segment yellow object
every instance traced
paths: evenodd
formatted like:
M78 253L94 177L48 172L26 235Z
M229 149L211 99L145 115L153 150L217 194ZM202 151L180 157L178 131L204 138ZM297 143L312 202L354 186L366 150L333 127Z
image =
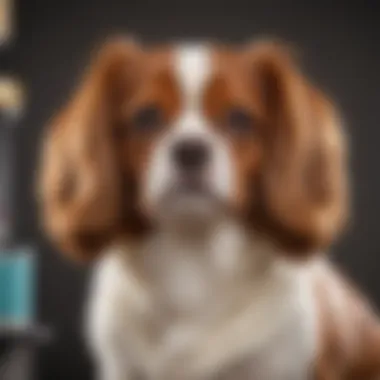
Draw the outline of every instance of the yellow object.
M0 111L3 112L17 113L22 111L24 104L24 91L22 86L20 82L15 79L11 77L0 77Z

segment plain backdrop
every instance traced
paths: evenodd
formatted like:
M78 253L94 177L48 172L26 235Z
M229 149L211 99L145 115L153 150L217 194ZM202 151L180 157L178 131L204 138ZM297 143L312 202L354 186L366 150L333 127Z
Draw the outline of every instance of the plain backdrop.
M335 1L277 0L217 1L91 0L63 1L20 0L17 17L18 34L9 65L24 81L28 90L28 104L22 124L17 131L17 163L15 196L17 211L17 240L21 242L37 244L40 258L38 293L39 321L55 328L55 342L42 350L39 360L40 370L37 380L85 380L91 378L91 365L82 342L81 328L84 298L88 272L67 262L45 242L38 226L34 193L34 179L42 128L73 90L87 63L91 49L106 37L116 33L131 33L148 41L206 38L240 42L264 35L279 37L295 44L302 53L302 60L307 73L325 89L337 102L343 113L351 143L351 159L354 213L352 226L332 251L335 258L346 272L353 277L360 287L376 304L380 305L379 247L380 181L379 175L380 157L380 130L379 126L380 96L380 2L364 0L359 2Z

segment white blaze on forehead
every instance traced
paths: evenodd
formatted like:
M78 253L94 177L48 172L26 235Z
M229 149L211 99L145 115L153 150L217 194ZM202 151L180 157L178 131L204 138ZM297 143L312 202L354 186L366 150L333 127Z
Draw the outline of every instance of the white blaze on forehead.
M175 54L175 67L177 79L183 95L184 105L186 108L190 106L191 108L200 106L199 101L201 99L204 88L211 74L211 52L209 47L205 45L185 45L177 47Z
M205 45L180 45L175 50L175 73L182 96L182 111L177 122L179 127L184 128L198 128L206 122L202 116L202 100L205 87L212 73L212 61L210 48Z

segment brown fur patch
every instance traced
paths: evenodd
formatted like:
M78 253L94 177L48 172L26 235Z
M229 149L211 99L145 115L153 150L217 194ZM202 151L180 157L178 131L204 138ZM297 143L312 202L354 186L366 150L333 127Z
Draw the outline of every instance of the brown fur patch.
M307 81L284 47L270 43L262 43L245 50L219 49L215 55L216 74L206 94L206 108L209 115L230 141L236 164L238 180L236 196L241 209L246 210L245 217L250 225L271 239L290 255L296 257L328 247L337 235L344 223L347 212L348 198L345 147L345 140L334 107L320 91ZM235 105L244 109L253 117L252 133L241 135L227 134L223 119L224 112Z
M251 198L250 182L257 172L262 153L262 145L261 138L263 123L258 102L253 99L244 69L242 55L229 51L219 51L217 50L214 55L214 60L215 72L205 92L205 111L216 131L222 135L229 143L235 164L236 176L238 183L235 184L235 204L239 211L243 212ZM233 125L229 125L228 114L235 109L241 110L247 114L251 119L251 124L249 129L243 133L233 132Z
M315 289L315 295L317 302L319 333L319 349L316 359L316 380L376 380L380 375L380 327L373 309L347 280L341 277L337 272L331 270L325 271L317 278Z
M138 187L152 145L163 131L142 135L133 132L132 114L139 108L154 103L162 110L165 119L169 118L177 111L179 98L171 72L171 54L169 49L165 48L144 51L134 43L116 40L105 45L97 55L91 65L88 72L68 106L58 115L48 128L44 141L40 183L40 197L46 230L63 251L85 261L96 255L120 233L131 235L134 239L148 228L148 222L139 210Z

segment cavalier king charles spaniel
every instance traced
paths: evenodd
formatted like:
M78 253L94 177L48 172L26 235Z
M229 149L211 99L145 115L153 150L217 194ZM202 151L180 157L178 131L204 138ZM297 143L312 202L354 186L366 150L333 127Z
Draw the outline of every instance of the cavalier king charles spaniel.
M349 187L345 136L337 110L325 94L305 77L289 48L281 43L265 40L238 46L209 43L176 43L164 45L150 45L116 38L99 50L70 102L47 129L44 142L40 183L40 200L44 228L59 250L76 260L92 263L93 272L85 323L89 346L97 364L97 377L102 380L122 380L139 378L151 380L374 380L380 378L380 327L372 307L326 258L326 252L345 226L349 211Z

